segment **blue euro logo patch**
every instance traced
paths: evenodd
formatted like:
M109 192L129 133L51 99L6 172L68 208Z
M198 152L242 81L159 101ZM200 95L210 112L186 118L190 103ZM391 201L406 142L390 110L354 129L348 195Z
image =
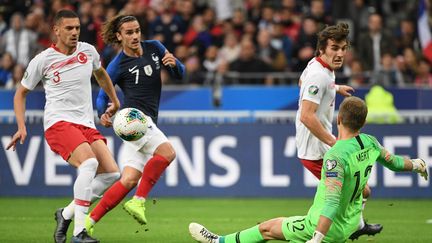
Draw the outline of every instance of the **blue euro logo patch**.
M338 172L333 172L335 171L331 172L327 171L326 173L326 177L329 177L327 178L332 177L338 177Z

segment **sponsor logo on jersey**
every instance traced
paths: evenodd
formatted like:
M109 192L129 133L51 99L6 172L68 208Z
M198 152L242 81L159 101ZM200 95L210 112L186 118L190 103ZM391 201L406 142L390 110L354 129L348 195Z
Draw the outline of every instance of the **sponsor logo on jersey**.
M326 165L326 169L329 171L335 168L336 168L337 164L337 161L335 160L326 160L325 165Z
M144 66L144 71L147 76L151 76L151 75L153 71L151 65L148 65Z
M314 85L310 85L312 86L309 86L308 91L308 93L312 95L316 95L319 91L319 90L318 86Z

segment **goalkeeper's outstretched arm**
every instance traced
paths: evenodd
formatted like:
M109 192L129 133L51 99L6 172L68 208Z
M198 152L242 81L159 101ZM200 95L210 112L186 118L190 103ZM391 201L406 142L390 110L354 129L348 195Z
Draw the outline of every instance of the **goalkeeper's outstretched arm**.
M385 148L381 148L381 153L377 161L384 166L394 171L411 171L415 172L419 174L426 180L428 179L428 165L424 160L419 158L413 159L408 158L397 155L394 155L388 152Z

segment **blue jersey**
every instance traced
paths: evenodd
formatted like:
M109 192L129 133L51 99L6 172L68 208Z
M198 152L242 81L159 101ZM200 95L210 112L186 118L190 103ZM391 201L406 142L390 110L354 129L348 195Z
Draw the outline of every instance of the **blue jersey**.
M158 41L152 40L142 41L143 55L139 57L132 57L128 56L122 51L108 64L107 71L114 85L118 85L121 89L124 95L122 107L133 107L139 109L152 118L153 122L157 123L162 82L161 78L162 59L167 49ZM96 104L99 117L105 112L109 98L102 88L99 92L96 102ZM185 71L185 67L180 61L176 60L176 67L166 67L171 77L179 79L183 78Z

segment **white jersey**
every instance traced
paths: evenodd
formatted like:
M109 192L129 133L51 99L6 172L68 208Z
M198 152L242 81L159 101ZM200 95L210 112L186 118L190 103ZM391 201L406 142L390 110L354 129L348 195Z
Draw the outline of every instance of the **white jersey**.
M44 130L46 130L55 123L59 121L65 121L83 125L88 127L95 128L92 100L91 79L93 70L97 70L101 67L99 54L93 46L87 43L82 42L78 42L77 47L74 53L70 55L66 55L60 52L54 45L42 52L32 59L28 66L21 83L26 89L33 90L41 80L45 89L45 96L46 100L44 114Z
M299 159L316 160L322 159L325 153L330 147L326 144L314 136L310 131L300 120L300 116L302 108L302 101L307 100L318 104L316 115L321 123L328 132L332 133L332 123L335 107L335 98L336 94L335 85L335 75L333 70L319 58L312 58L300 77L301 85L299 99L299 107L296 116L296 136L297 154Z

